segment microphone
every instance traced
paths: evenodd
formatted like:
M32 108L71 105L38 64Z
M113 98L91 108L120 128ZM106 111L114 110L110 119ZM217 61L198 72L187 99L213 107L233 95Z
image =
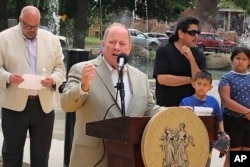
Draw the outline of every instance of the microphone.
M125 64L127 63L128 57L125 53L120 53L117 58L118 67L118 71L122 71L124 67Z
M118 71L119 75L118 82L116 87L120 92L121 107L121 111L123 118L125 115L125 93L123 79L123 69L125 64L127 63L128 57L125 53L120 53L117 58L118 67Z

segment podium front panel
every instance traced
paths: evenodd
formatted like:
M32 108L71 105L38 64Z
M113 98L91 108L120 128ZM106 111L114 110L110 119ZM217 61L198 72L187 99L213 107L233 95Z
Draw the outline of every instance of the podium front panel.
M194 112L190 110L179 107L171 107L159 112L152 117L146 126L142 136L141 149L142 156L145 166L158 166L156 167L165 166L181 166L200 167L205 166L208 158L209 152L209 139L208 135L207 130L204 124Z

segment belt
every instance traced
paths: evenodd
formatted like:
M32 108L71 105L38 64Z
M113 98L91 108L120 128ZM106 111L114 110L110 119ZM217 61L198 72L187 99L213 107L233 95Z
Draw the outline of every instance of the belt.
M36 96L29 95L28 98L28 99L33 100L34 99L38 99L40 97L38 95Z

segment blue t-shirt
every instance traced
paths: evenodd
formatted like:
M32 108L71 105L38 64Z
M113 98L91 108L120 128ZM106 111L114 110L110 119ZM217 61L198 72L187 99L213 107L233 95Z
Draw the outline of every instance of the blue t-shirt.
M231 71L223 75L219 83L218 88L219 89L224 86L229 86L230 88L230 95L231 99L244 106L248 108L250 108L250 74L249 72L244 74L233 72L235 71ZM242 118L246 117L244 115L233 111L225 107L224 109L223 107L223 112L234 117Z
M220 106L218 102L215 97L208 95L206 95L206 100L204 101L198 99L193 95L194 96L190 96L183 99L182 100L179 105L180 106L190 106L194 108L195 106L202 107L209 107L213 109L212 115L218 115L220 121L223 120L223 117Z

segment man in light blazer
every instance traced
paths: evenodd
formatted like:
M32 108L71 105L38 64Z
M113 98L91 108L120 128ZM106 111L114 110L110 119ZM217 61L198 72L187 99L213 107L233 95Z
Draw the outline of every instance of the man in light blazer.
M108 27L104 34L103 41L103 54L99 55L96 59L85 62L78 63L72 66L69 72L67 82L61 96L61 103L62 109L66 112L76 112L76 118L73 142L70 161L70 167L91 167L95 166L100 167L108 167L107 156L104 152L105 152L102 140L85 134L86 127L86 123L122 116L121 109L120 98L119 92L116 96L117 91L115 87L118 81L117 60L117 56L122 53L129 55L132 47L130 34L124 25L118 23L114 23ZM125 96L125 115L130 117L145 116L150 116L163 109L155 104L152 94L150 92L150 88L147 76L137 69L127 64L123 68L123 76Z
M0 105L2 108L2 126L4 139L2 151L3 161L3 166L10 166L21 167L23 159L23 149L25 142L27 132L29 129L30 144L31 166L40 167L47 167L52 136L54 120L55 115L54 110L55 105L58 104L57 100L59 86L61 85L65 78L65 67L63 61L64 57L62 51L59 39L51 33L45 30L39 29L40 19L40 12L35 6L27 6L22 9L19 19L19 24L0 33ZM47 75L39 81L44 88L40 90L33 87L33 89L29 89L19 88L19 84L25 81L22 74L43 75Z

